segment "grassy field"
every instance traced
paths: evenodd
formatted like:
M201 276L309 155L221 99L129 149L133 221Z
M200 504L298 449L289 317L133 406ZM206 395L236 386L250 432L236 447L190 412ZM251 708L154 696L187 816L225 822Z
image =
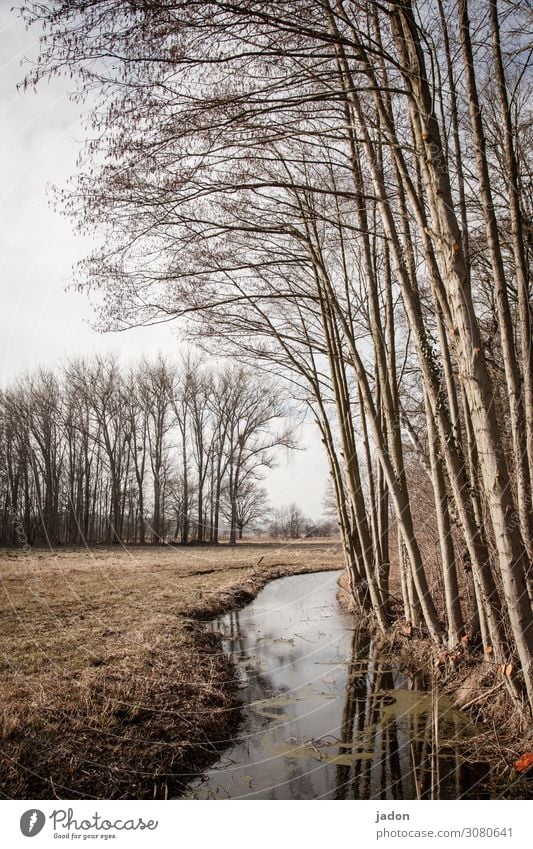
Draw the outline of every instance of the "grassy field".
M151 548L35 551L28 555L15 551L0 552L1 601L0 612L0 722L2 739L1 794L14 798L161 798L178 793L189 775L215 759L221 740L230 738L239 717L234 701L235 683L232 669L216 638L199 621L249 600L269 579L293 573L339 568L343 561L338 543L304 542L287 544L245 543L232 547Z

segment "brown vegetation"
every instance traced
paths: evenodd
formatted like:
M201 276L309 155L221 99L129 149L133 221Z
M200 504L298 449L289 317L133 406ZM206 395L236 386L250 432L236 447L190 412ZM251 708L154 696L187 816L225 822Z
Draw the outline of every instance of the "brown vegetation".
M250 600L269 579L293 573L339 568L341 557L339 545L322 543L293 543L284 545L262 544L194 548L116 549L34 551L30 557L11 551L0 556L0 571L3 590L0 617L1 667L2 795L17 798L161 798L178 793L189 775L216 758L217 746L229 737L239 717L234 697L236 686L230 661L220 649L219 639L197 622Z

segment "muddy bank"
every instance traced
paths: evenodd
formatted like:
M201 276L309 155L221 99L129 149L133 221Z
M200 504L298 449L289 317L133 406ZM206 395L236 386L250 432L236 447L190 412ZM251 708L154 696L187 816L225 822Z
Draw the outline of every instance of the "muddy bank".
M80 568L80 559L75 559L67 574L52 561L49 569L41 565L43 582L38 584L44 607L35 613L36 584L17 572L3 577L21 592L20 605L4 611L3 649L12 655L3 667L1 724L2 738L0 794L8 798L164 798L178 794L190 777L219 757L220 741L231 739L240 718L235 699L236 683L231 659L221 650L220 638L205 629L205 619L248 603L268 581L281 576L337 566L337 550L309 548L288 552L286 564L269 551L270 564L260 567L261 546L234 555L249 561L218 565L204 559L193 569L190 562L183 574L169 564L163 571L131 569L131 564L106 566L107 591L101 593L102 573ZM65 586L73 588L72 599L65 599ZM21 628L21 616L30 616L34 617Z

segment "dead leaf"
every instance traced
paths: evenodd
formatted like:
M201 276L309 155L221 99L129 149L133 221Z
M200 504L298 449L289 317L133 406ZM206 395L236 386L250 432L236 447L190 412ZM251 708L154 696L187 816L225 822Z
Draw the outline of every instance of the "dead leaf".
M533 752L526 752L516 761L514 765L517 772L522 773L528 771L533 765Z

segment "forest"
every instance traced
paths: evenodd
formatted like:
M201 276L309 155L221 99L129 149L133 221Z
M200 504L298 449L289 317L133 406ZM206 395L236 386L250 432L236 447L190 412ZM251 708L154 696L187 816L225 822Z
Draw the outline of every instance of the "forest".
M245 527L267 519L270 507L266 491L259 483L262 473L273 465L277 447L294 448L295 440L290 425L285 422L286 404L278 389L241 368L210 369L187 357L177 367L161 358L122 370L115 359L98 357L93 361L72 361L59 373L44 370L25 376L0 396L5 446L0 458L1 545L70 545L159 543L170 539L185 544L192 541L218 543L222 522L231 543L241 536Z
M521 711L533 708L533 359L530 273L532 252L530 52L525 5L511 0L391 0L299 0L295 2L140 0L35 0L24 4L25 21L44 27L39 62L28 72L27 86L57 74L71 74L78 98L88 105L88 136L79 172L57 202L96 246L77 269L77 285L100 302L100 327L110 330L174 319L191 342L220 357L238 357L257 373L272 374L318 425L328 461L353 601L385 633L397 618L420 629L437 647L471 643L497 665L510 698ZM95 514L94 494L83 495L91 476L78 471L97 443L99 462L111 462L106 439L124 439L119 420L133 416L132 443L146 430L141 456L152 469L155 500L163 466L162 439L170 408L158 369L134 394L152 393L145 418L135 403L105 415L107 367L67 376L65 397L92 378L100 386L93 395L75 390L71 416L93 428L89 449L86 428L67 428L66 477L80 514L62 520L87 529ZM195 427L186 464L195 467L197 522L216 530L217 491L223 476L196 441L205 431ZM115 523L129 522L131 536L140 489L125 490L126 470L108 466L106 487L95 499L109 498ZM57 516L56 465L44 494L29 493L23 475L18 484L23 505L38 497ZM242 469L266 461L254 431ZM432 495L423 525L417 519L421 475ZM210 455L227 458L228 490L235 503L237 469L231 452ZM431 563L422 555L425 526L432 527L438 543ZM276 416L276 392L260 393L269 417ZM202 481L216 493L205 520ZM390 589L391 563L399 569L399 598ZM133 443L127 460L138 475L139 454ZM7 393L8 410L27 402ZM208 391L207 406L227 394ZM184 419L178 405L172 412L178 429ZM27 425L39 442L41 423ZM154 533L160 533L158 508L154 507ZM42 403L54 403L52 386ZM183 498L183 487L166 499Z

